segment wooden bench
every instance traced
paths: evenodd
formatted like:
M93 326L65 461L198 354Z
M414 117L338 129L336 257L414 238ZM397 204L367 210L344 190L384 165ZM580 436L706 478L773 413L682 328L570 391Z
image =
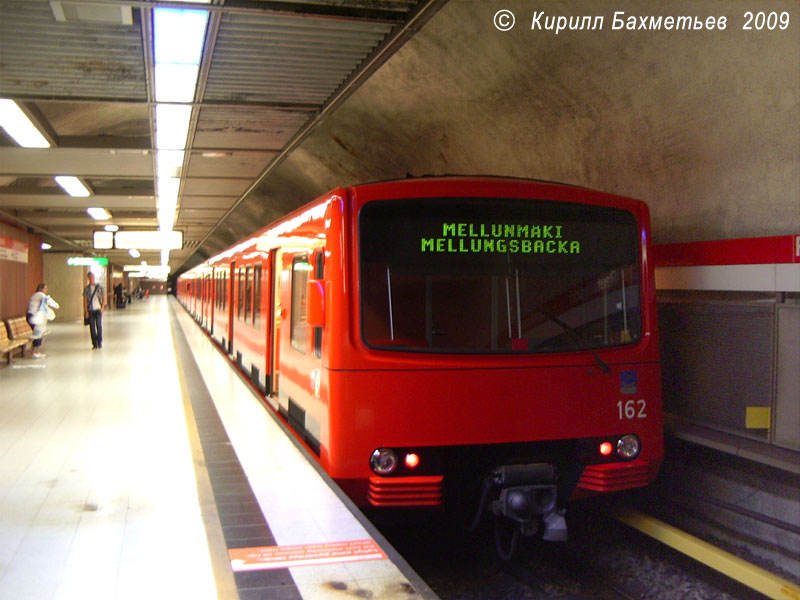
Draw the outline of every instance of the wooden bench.
M25 347L28 343L32 343L30 336L33 332L23 316L21 319L27 332L27 334L18 322L20 318L6 320L0 327L0 355L7 354L7 358L8 364L11 364L14 351L20 347L22 357L25 353Z
M13 340L24 340L32 345L33 339L33 331L27 321L26 317L17 317L6 321L9 333L9 337ZM49 334L50 330L45 330L41 336L43 337Z

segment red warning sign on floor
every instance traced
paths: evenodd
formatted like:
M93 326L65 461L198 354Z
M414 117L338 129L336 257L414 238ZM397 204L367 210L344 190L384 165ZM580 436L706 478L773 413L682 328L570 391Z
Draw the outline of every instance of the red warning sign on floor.
M229 549L232 570L236 572L254 570L273 569L332 563L386 559L386 555L373 539L369 539L324 543L296 545Z

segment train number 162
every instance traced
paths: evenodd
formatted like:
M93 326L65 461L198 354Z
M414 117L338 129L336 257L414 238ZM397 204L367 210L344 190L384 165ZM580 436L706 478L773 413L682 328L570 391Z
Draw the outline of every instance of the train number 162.
M647 417L646 412L646 402L643 398L638 400L629 400L624 402L622 401L617 402L617 406L620 420L627 419L642 419Z

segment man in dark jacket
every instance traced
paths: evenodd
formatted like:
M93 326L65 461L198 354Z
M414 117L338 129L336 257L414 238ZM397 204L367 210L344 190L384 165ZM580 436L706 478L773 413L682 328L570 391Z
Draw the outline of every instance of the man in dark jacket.
M85 287L83 292L84 298L84 314L89 326L93 349L102 348L103 337L102 328L102 314L105 302L105 291L103 285L96 282L96 277L94 273L90 271L88 275L89 284Z

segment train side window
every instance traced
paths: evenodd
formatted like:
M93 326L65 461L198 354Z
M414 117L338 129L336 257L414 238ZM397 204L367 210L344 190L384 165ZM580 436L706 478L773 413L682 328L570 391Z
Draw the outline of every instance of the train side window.
M291 300L291 344L294 349L304 354L306 353L308 329L307 318L307 288L311 266L307 255L294 257L292 265Z
M253 274L254 272L253 291L253 327L260 330L261 322L261 311L262 267L261 263L254 266Z
M314 327L314 355L316 358L320 358L322 354L322 339L323 327ZM324 256L323 252L317 252L315 256L315 279L322 280L324 276Z
M250 319L252 298L252 288L251 271L250 267L246 267L244 277L245 282L244 303L244 319L246 323Z
M238 292L237 296L238 300L237 307L237 317L240 321L242 319L244 294L244 269L240 268L238 271Z

